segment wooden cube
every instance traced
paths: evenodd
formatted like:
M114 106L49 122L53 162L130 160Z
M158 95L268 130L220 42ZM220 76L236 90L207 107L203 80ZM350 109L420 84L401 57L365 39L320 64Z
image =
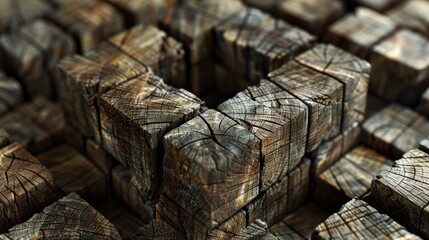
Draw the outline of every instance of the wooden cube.
M14 79L5 75L0 71L0 106L0 116L5 115L8 111L12 110L20 104L23 100L23 91L20 83Z
M372 207L367 203L361 200L356 199L352 199L340 209L340 211L331 215L326 221L317 226L313 234L312 239L420 239L419 237L409 232L402 226L390 218L388 215L379 213L376 209Z
M82 199L76 193L72 193L45 208L41 212L34 215L28 220L10 229L8 233L0 235L0 238L11 239L32 239L44 237L50 239L56 239L65 237L72 239L120 239L120 235L112 224L90 205Z
M248 79L253 83L257 83L261 78L313 45L314 39L311 35L280 20L275 19L254 8L241 11L215 28L215 32L217 41L217 50L218 56L228 69L232 71L237 75Z
M221 113L213 110L209 110L168 133L164 138L165 153L163 162L164 166L163 175L164 193L176 204L190 215L192 219L179 218L171 221L178 223L177 221L189 221L192 229L198 229L197 225L199 224L208 229L215 227L255 198L259 192L259 173L260 169L259 160L259 140L245 128Z
M400 158L405 152L418 147L419 143L429 135L429 122L423 117L412 110L397 104L391 104L379 112L368 119L363 125L363 140L367 145L372 147L379 152L394 159Z
M410 0L408 1L403 1L396 7L386 12L386 15L395 21L399 25L402 27L408 28L418 32L429 38L429 17L427 13L429 10L429 2L424 0Z
M319 44L310 50L299 56L295 59L300 63L328 75L336 80L343 85L344 91L341 130L344 131L352 126L356 122L361 122L363 121L369 82L369 76L371 67L369 63L356 57L353 55L331 45Z
M402 30L397 32L392 36L379 43L373 48L373 52L370 58L372 68L370 86L370 92L385 100L390 101L395 100L407 105L413 105L417 103L421 94L429 85L429 41L423 36L408 30Z
M369 192L372 180L379 172L393 164L393 161L366 147L360 146L345 154L338 162L335 163L320 174L316 176L313 195L313 199L322 206L330 210L334 210L354 197L360 197Z
M124 29L124 20L121 14L112 6L106 3L99 1L87 1L83 3L76 2L75 4L71 4L66 7L58 9L58 10L48 16L50 20L58 25L73 36L77 40L78 51L81 53L86 53L100 43Z
M100 99L100 117L103 147L118 160L122 163L130 166L135 178L143 191L151 198L156 195L160 185L160 176L162 140L164 134L188 120L196 116L199 112L204 103L194 95L182 89L176 89L167 85L159 78L151 74L144 74L103 94Z
M109 180L111 176L111 172L114 166L118 163L106 150L102 148L102 146L98 144L94 141L88 138L85 142L85 151L86 155L91 162L92 162Z
M46 206L57 200L59 196L58 190L54 183L53 178L49 171L19 143L13 143L0 149L0 194L1 192L0 202L1 210L3 215L0 219L0 232L4 232L11 227L26 220L34 214L38 212Z
M327 140L339 134L341 129L343 102L343 86L340 82L329 76L304 66L295 62L290 62L269 74L269 80L276 84L306 104L309 109L309 114L307 151L315 150L323 140Z
M401 0L351 0L352 3L356 6L360 6L372 9L378 12L384 12L390 8L401 2Z
M1 33L19 28L22 25L34 19L42 17L46 15L53 10L51 6L44 0L2 0L0 3L0 8L2 10L0 14L0 33Z
M47 167L54 177L54 181L63 193L68 194L74 192L86 200L92 203L100 202L106 198L108 189L107 180L103 173L99 170L84 156L67 144L62 144L54 147L37 155L37 157L43 165Z
M331 25L325 38L328 42L348 51L349 52L366 60L370 55L374 46L395 31L396 27L396 23L388 17L366 8L357 8L355 12L347 15Z
M320 36L325 32L329 25L341 17L345 11L342 1L338 0L279 0L271 11L276 16L313 34Z
M21 143L32 153L37 153L47 149L53 146L57 143L63 140L63 133L65 126L65 121L62 113L58 106L42 97L38 97L32 101L21 105L14 110L1 117L0 118L0 125L10 136L12 141L16 141Z

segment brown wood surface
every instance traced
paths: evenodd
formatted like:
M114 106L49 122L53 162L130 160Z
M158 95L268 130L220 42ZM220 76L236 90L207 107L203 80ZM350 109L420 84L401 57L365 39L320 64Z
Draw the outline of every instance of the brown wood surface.
M419 113L427 118L429 118L429 88L427 88L422 95L418 105L417 105L416 109Z
M13 78L7 76L2 72L0 70L0 117L16 107L23 101L23 92L21 84L16 80Z
M354 5L366 7L374 10L380 12L384 12L390 8L391 8L397 4L403 2L400 0L353 0L351 1Z
M0 209L2 213L0 220L0 232L4 232L11 227L24 221L39 211L59 198L59 191L55 185L51 173L19 143L13 143L0 149Z
M420 33L426 36L429 36L429 17L427 13L429 10L429 2L424 0L418 0L402 1L396 0L400 3L394 8L386 12L387 17L388 16L400 25L400 26L411 29Z
M132 239L141 240L183 240L186 239L177 232L177 231L172 228L168 224L161 220L154 220L148 224L141 227L132 235Z
M10 137L8 133L4 130L0 128L0 149L10 144Z
M118 163L116 159L113 158L106 150L102 148L103 147L90 139L86 139L85 150L86 155L91 162L109 179L110 179L111 172L114 166Z

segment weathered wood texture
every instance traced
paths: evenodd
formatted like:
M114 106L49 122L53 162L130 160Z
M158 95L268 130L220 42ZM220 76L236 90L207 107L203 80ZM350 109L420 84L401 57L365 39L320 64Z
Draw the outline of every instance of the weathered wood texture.
M350 2L354 4L356 6L360 6L369 8L379 12L384 12L390 8L394 6L398 3L403 2L400 0L351 0Z
M12 110L20 104L23 100L23 91L21 86L19 82L16 80L12 78L7 76L2 72L0 70L0 117L7 113L8 111Z
M429 169L429 155L417 149L410 151L403 155L402 159L396 161L392 168L387 169L382 172L373 180L371 188L371 193L374 197L377 209L388 214L394 219L405 226L410 230L425 238L429 238L429 212L428 208L429 198L427 194L429 187L427 180L427 176Z
M52 24L42 20L37 20L22 27L18 30L10 34L4 35L0 38L0 45L3 64L8 73L19 79L23 86L25 93L28 98L33 98L38 95L42 95L46 97L51 98L55 96L54 76L55 78L54 68L59 60L63 57L75 52L75 46L71 37Z
M121 14L112 6L106 3L99 1L89 1L81 2L77 1L73 4L70 4L63 8L61 8L48 16L49 20L57 24L66 31L72 35L76 41L79 53L86 53L100 43L108 38L124 29L124 20Z
M386 13L390 18L397 22L400 26L411 29L420 33L428 37L429 37L429 18L428 14L429 8L429 2L424 0L412 0L408 1L401 1L401 4Z
M315 150L323 140L326 140L338 135L341 127L343 103L343 84L325 74L316 71L310 68L301 65L295 62L290 62L269 74L269 80L276 84L296 97L308 106L309 111L307 151Z
M326 35L325 39L329 42L346 50L360 57L365 59L369 57L372 51L372 47L385 38L392 34L396 28L395 22L388 17L366 8L357 8L354 13L351 13L331 25Z
M107 197L108 190L107 179L88 159L70 146L66 144L62 144L54 147L37 155L37 157L43 165L47 167L52 174L54 178L55 183L65 195L74 192L78 194L84 199L89 202L94 203L100 202Z
M138 215L141 219L147 222L151 221L155 216L155 206L154 202L148 200L146 195L142 192L139 189L132 180L131 170L127 167L123 165L118 165L113 168L111 173L112 177L112 188L116 198L120 200L124 205L126 207L131 210L134 214Z
M324 142L314 151L308 154L312 162L312 166L311 175L316 176L324 171L334 163L338 161L341 157L349 151L359 143L361 135L361 128L357 122L352 127L347 130L343 132L338 136L328 141Z
M427 88L422 95L418 105L417 105L416 109L419 113L427 118L429 118L429 88Z
M8 133L4 130L0 128L0 149L10 144L10 137Z
M253 100L258 102L264 106L272 109L276 111L290 124L289 131L289 148L288 155L289 166L296 166L301 160L305 152L307 141L308 117L308 107L304 103L294 96L277 85L267 80L261 80L259 85L252 86L243 91L244 94L248 96Z
M42 97L38 97L31 102L24 103L12 111L1 117L0 118L0 125L10 136L12 141L16 141L22 143L30 152L35 153L45 150L59 142L63 139L63 133L65 126L64 116L58 106Z
M163 178L164 184L164 193L193 217L189 219L180 219L180 221L188 221L189 226L200 224L209 229L213 228L244 206L257 196L259 191L259 140L245 128L221 113L213 110L209 110L168 133L164 138L164 145L165 149ZM189 227L194 230L198 228Z
M329 213L315 204L310 202L305 204L297 209L297 210L289 214L279 222L269 228L269 231L271 234L279 239L310 239L314 229L322 222L329 217Z
M32 216L29 220L10 229L8 233L4 234L0 238L9 239L36 239L40 238L53 239L61 239L65 238L70 239L120 239L120 236L114 226L90 205L82 199L76 193L72 193L45 208L43 211Z
M311 239L420 239L419 237L409 232L402 226L393 220L388 216L384 214L381 214L367 203L361 200L356 199L352 199L340 209L340 211L332 215L323 223L316 228Z
M161 220L154 220L150 222L150 223L139 228L136 231L132 236L132 239L141 240L182 240L186 239L182 236L174 229L165 222Z
M218 106L217 110L238 122L241 125L246 128L260 140L261 163L262 167L261 172L261 191L265 190L273 184L277 182L287 174L298 162L294 165L290 164L289 157L290 135L290 122L280 115L276 110L265 106L260 103L253 100L248 96L239 92L236 96Z
M369 192L372 179L380 172L384 169L392 165L393 161L366 147L359 146L343 156L340 160L331 166L323 172L315 177L315 183L313 187L313 199L327 209L334 210L354 197L360 197Z
M0 2L0 9L2 9L0 16L0 33L7 31L14 30L27 22L37 18L42 17L48 14L52 9L50 5L46 1L42 0L4 0Z
M429 122L422 116L412 110L397 104L391 104L369 118L363 125L363 129L362 134L364 143L377 151L393 159L399 159L405 152L418 147L419 143L429 135Z
M407 105L413 105L417 103L421 94L429 85L429 43L428 39L420 35L409 30L400 30L390 37L381 42L374 47L370 59L372 68L370 86L370 92L383 99L390 101L395 100Z
M304 158L300 164L288 174L288 176L281 181L271 187L266 191L261 193L260 196L251 203L245 207L248 216L249 222L252 222L259 218L264 221L270 226L271 226L278 222L288 214L292 212L304 203L308 198L310 186L310 171L311 161L305 158Z
M324 73L335 79L343 85L344 91L342 114L341 112L342 118L341 130L344 131L352 126L356 122L362 122L365 109L369 82L369 77L371 66L369 63L349 53L331 45L319 44L296 58L297 62Z
M256 9L248 9L239 12L215 28L215 32L217 41L217 47L216 52L218 56L229 70L234 72L238 76L248 79L253 83L259 82L260 78L272 71L313 45L314 38L303 30L294 27L281 20L275 19L268 15Z
M130 166L134 176L141 189L151 198L156 195L160 185L160 173L162 165L162 146L161 142L164 134L188 120L194 117L200 112L203 102L194 95L182 89L176 89L167 85L159 78L152 74L145 74L115 88L103 94L100 100L100 118L102 129L103 147L117 159L122 163Z
M90 139L87 139L86 142L85 153L89 160L109 179L110 179L111 172L114 166L118 163L116 159L113 158L106 150L102 148L103 147Z
M13 143L0 149L0 209L2 213L0 220L0 232L4 232L9 228L28 219L32 215L58 199L59 193L54 183L52 175L49 172L41 163L28 152L24 148L20 143Z
M232 240L252 239L271 240L275 240L276 238L269 233L267 224L263 221L259 219L256 220L256 221L250 224L245 228L238 232L238 233L231 237Z

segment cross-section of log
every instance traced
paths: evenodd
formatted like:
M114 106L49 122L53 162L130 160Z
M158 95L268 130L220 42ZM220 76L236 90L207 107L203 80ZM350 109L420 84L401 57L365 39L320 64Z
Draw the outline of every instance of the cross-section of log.
M307 203L293 212L289 214L279 222L269 228L269 231L271 234L279 239L310 239L312 233L315 227L329 217L329 213L323 209L313 203Z
M0 9L2 9L0 16L0 33L7 31L16 29L25 23L37 18L42 17L48 14L52 9L50 5L46 1L40 0L4 0L0 2Z
M20 104L23 100L23 93L22 88L19 82L12 78L8 77L2 72L0 70L0 116L4 115L5 114L9 111L13 109Z
M46 166L53 176L55 184L60 188L63 193L67 194L75 192L85 200L93 203L100 202L106 198L108 189L106 177L85 157L76 150L66 144L61 144L41 153L36 156L44 166Z
M324 222L317 226L313 234L312 239L420 239L419 237L409 232L402 226L393 220L388 216L384 214L381 214L367 203L361 200L356 199L352 199L340 209L340 211L332 215Z
M112 188L115 195L117 199L121 200L124 205L134 213L146 222L148 222L154 218L155 208L154 203L148 200L146 195L139 190L132 180L131 170L127 167L123 165L118 165L113 168L111 173L112 177Z
M59 193L53 182L52 176L44 166L18 143L14 143L0 149L0 209L2 213L0 220L0 232L3 232L14 225L22 222L26 220L32 215L58 199Z
M110 178L111 172L113 168L113 166L117 164L117 162L106 150L102 148L102 146L96 143L92 140L91 139L87 139L85 145L85 150L86 155L88 158L97 168L101 170L104 175L108 178Z
M8 133L2 129L0 127L0 149L10 144L10 137Z
M53 25L43 20L38 20L24 26L17 31L0 38L0 46L4 64L10 73L21 81L28 97L32 98L38 95L43 95L47 97L53 97L55 89L53 77L54 77L54 68L59 60L65 56L75 52L75 46L72 38Z
M165 149L163 178L164 182L164 191L170 198L189 214L193 217L187 220L191 226L200 224L209 229L213 228L251 201L259 194L259 140L245 128L221 113L213 110L209 110L171 131L164 138L164 145ZM184 218L179 221L186 221Z
M392 7L396 4L402 1L400 0L353 0L349 1L351 2L356 6L360 6L372 9L379 12L383 12Z
M170 37L168 37L166 33L153 26L138 25L109 39L109 42L120 49L126 54L139 62L146 68L150 68L155 74L163 79L166 83L178 88L185 86L186 82L185 73L185 68L184 51L182 45L174 39Z
M359 143L361 135L361 128L357 122L352 127L347 130L343 132L338 136L330 140L323 143L314 151L309 154L309 156L312 161L312 168L311 172L312 176L317 176L342 157L346 153L349 151Z
M42 97L38 97L32 101L21 105L14 110L1 117L0 118L0 125L10 136L12 141L16 141L22 143L31 153L37 153L46 149L54 145L63 139L63 133L65 125L65 121L62 113L58 106Z
M340 0L280 0L273 9L274 16L278 17L311 33L319 36L326 31L327 27L333 22L339 18L344 14L344 6Z
M370 86L370 91L381 98L389 101L396 100L407 105L413 105L417 103L421 94L429 85L429 41L423 36L408 30L401 30L378 44L374 47L370 59L372 68Z
M342 131L344 131L352 126L356 122L362 122L364 116L369 80L369 76L371 67L369 63L356 57L353 55L331 45L320 44L296 58L299 63L324 73L339 81L343 85L344 91L342 115Z
M304 158L301 163L288 174L288 176L281 181L275 184L266 191L261 193L259 197L245 207L248 215L249 222L252 222L259 218L264 221L270 226L271 226L278 222L288 214L292 212L305 202L308 198L310 183L310 169L311 161L306 158Z
M315 177L315 182L313 191L313 199L327 209L334 210L354 197L361 197L369 191L372 179L380 172L394 163L391 160L380 154L366 147L359 146L345 155L337 162L320 174Z
M277 182L289 172L296 165L291 165L289 160L290 130L290 123L274 109L265 106L253 100L248 96L242 93L238 93L235 97L221 104L216 108L222 113L235 120L241 125L246 128L260 140L261 162L262 167L261 176L261 191L263 191L273 184Z
M281 20L277 20L266 14L256 9L248 9L239 12L215 28L218 49L216 51L228 69L232 71L239 76L249 79L254 83L258 82L262 76L279 67L286 62L310 47L314 43L314 38L303 30L293 27Z
M381 172L373 181L371 187L371 193L374 197L376 203L376 207L382 212L386 212L394 219L405 226L409 229L425 238L429 238L429 227L428 218L429 212L428 208L429 198L427 194L429 187L427 180L427 175L429 171L429 155L422 151L416 149L410 151L403 155L402 159L396 161L392 168L387 169Z
M400 158L405 152L418 147L419 143L429 135L429 122L423 117L412 110L397 104L391 104L368 119L363 125L363 139L365 143L381 153L394 159Z
M338 135L340 132L343 104L343 86L341 83L327 75L301 65L295 62L290 62L269 74L269 80L276 84L296 97L307 105L309 109L309 114L307 151L315 150L318 145L323 141Z
M386 13L386 14L400 25L400 26L412 29L424 35L429 36L429 18L428 14L429 8L429 2L422 0L411 0L409 1L404 1L399 5Z
M79 2L77 1L73 4L69 4L67 7L61 8L48 16L49 19L63 28L64 30L73 35L80 53L85 53L96 46L96 45L122 30L124 27L124 21L122 15L112 6L106 3L99 1L91 1Z
M272 82L262 79L259 85L249 87L242 92L253 100L258 102L265 106L275 110L282 116L284 117L285 121L289 121L290 126L289 129L289 137L290 141L289 150L289 166L296 166L301 160L304 155L307 141L308 113L308 108L304 103L294 96Z
M326 36L327 41L344 49L362 58L368 58L371 52L373 46L391 34L396 28L395 22L389 18L376 12L366 8L358 8L352 13L339 20L330 27Z
M137 230L132 236L131 238L133 239L140 240L184 240L185 238L178 233L178 232L165 222L157 219L150 222L150 223L139 228Z
M120 235L112 224L90 205L82 199L76 193L72 193L43 209L43 211L32 216L29 220L10 229L8 233L0 236L0 238L11 239L35 239L39 238L54 239L68 238L69 239L120 239Z
M150 73L141 76L121 85L102 95L100 102L100 118L102 130L102 135L103 147L117 159L123 163L130 166L135 178L143 191L151 198L155 195L159 187L160 169L162 162L162 147L161 142L164 134L188 120L194 117L200 112L203 102L194 95L182 89L176 89L165 84L161 79Z

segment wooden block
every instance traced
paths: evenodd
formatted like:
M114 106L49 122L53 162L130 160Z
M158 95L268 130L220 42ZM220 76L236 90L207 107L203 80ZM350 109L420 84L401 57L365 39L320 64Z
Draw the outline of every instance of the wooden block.
M343 85L344 91L342 115L342 125L341 130L344 131L352 126L356 122L362 122L364 111L365 111L371 65L367 62L331 45L320 44L296 58L299 63L324 73L335 79Z
M8 77L5 75L0 71L0 116L1 116L12 110L20 104L23 100L23 91L21 86L19 82L12 78Z
M233 96L238 92L242 91L252 84L250 81L236 75L232 72L220 64L216 63L214 67L215 73L215 77L216 87L219 92L222 96L222 97L229 98Z
M0 17L0 33L7 31L14 30L18 28L22 25L34 19L42 17L48 14L52 9L49 4L42 0L4 0L0 2L0 9L2 9Z
M349 52L364 59L367 59L372 51L373 46L374 46L385 38L392 34L396 28L395 22L388 17L366 8L357 8L355 12L347 15L331 25L325 38L328 42L348 51Z
M237 75L249 79L253 83L257 83L261 78L313 45L314 39L311 35L280 20L275 19L255 9L248 9L241 11L215 28L215 32L217 41L217 50L218 56L229 70L233 71Z
M4 232L9 228L28 219L31 216L58 199L59 193L53 181L53 177L45 167L35 158L28 152L24 148L20 143L13 143L0 149L0 191L1 195L0 200L0 208L3 215L0 219L0 232Z
M174 229L165 222L157 219L150 222L150 223L139 228L137 230L132 236L132 239L147 240L182 240L186 239L182 236Z
M311 33L320 36L325 32L329 25L341 17L345 11L342 1L338 0L280 0L273 9L274 16L278 17Z
M213 110L209 110L171 131L164 138L164 145L165 149L163 177L164 191L178 206L191 215L193 219L189 219L189 225L200 224L209 229L213 228L251 201L259 194L259 140L245 128L219 112Z
M429 10L429 2L422 0L411 0L409 1L401 1L400 0L401 4L385 13L398 24L402 27L408 28L418 32L428 37L429 37L429 16L426 14Z
M418 105L416 108L416 109L419 113L427 118L429 118L429 88L427 88L422 95Z
M347 130L343 132L338 136L328 141L324 142L314 151L308 154L312 162L312 166L311 175L316 176L320 174L324 171L343 156L343 155L349 151L359 143L361 135L361 128L356 121L353 126Z
M420 239L419 237L407 231L404 227L400 225L385 214L381 214L367 203L361 200L356 199L352 199L340 209L340 211L332 215L323 223L316 228L311 239Z
M63 193L68 194L74 192L78 194L84 199L92 203L100 202L107 197L108 189L106 177L84 156L70 146L65 144L61 144L54 147L37 155L37 157L44 166L46 166L53 176L55 184L60 188Z
M323 140L327 140L339 134L340 132L343 103L343 85L336 80L326 75L294 62L290 62L269 74L269 80L276 84L306 104L309 110L309 114L307 151L315 150Z
M200 111L203 102L194 95L182 89L176 89L163 83L163 80L151 74L145 74L104 93L100 100L100 118L102 129L103 147L117 159L122 163L130 166L136 180L140 186L142 191L146 193L150 199L156 195L159 188L160 180L162 140L164 134L188 120L196 116Z
M0 149L10 144L10 137L8 133L4 130L0 128Z
M142 23L147 24L157 25L159 17L163 14L166 9L167 5L165 0L148 0L144 1L126 0L106 0L110 3L119 9L124 17L125 22L128 27L138 24Z
M396 4L401 2L401 0L353 0L351 1L354 5L366 7L374 10L380 12L384 12L393 6L397 5Z
M394 159L400 158L405 152L418 147L419 143L429 135L429 124L427 120L412 110L397 104L391 104L379 112L368 119L363 125L363 141L369 146L370 146L379 152Z
M55 23L72 35L77 42L78 50L81 53L86 53L100 43L124 29L124 20L121 14L112 6L106 3L99 1L86 1L88 2L71 4L66 7L58 9L58 10L48 16L49 20Z
M85 145L86 155L91 162L109 179L110 179L111 172L115 164L116 165L118 161L114 159L107 151L102 148L103 147L90 139L87 139Z
M289 132L290 136L289 155L288 157L289 161L289 166L294 167L299 163L304 155L307 141L308 107L294 96L270 81L262 80L259 85L249 87L242 92L253 100L258 102L265 106L275 110L289 122L290 126Z
M170 37L164 32L153 26L138 25L109 39L109 42L118 48L127 55L141 63L147 70L151 69L155 74L163 79L168 84L178 88L186 86L185 67L184 52L182 44Z
M148 200L146 195L142 192L139 189L132 180L131 172L129 168L123 165L116 165L112 170L112 188L116 198L120 200L124 205L143 220L146 222L150 222L154 217L155 211L155 207L153 202Z
M76 193L72 193L45 208L43 211L32 216L29 220L10 229L8 233L4 234L0 238L11 239L35 239L39 238L56 239L64 238L75 239L120 239L120 236L114 226L90 205L82 199Z
M380 172L394 163L391 160L380 154L366 147L360 146L352 150L323 172L315 177L315 182L313 195L313 199L322 206L330 210L334 210L354 197L361 197L369 191L372 179Z
M32 101L21 105L14 110L1 117L0 118L0 125L10 136L12 141L16 141L22 143L31 153L37 153L50 147L63 140L63 133L65 126L65 120L58 106L42 97L38 97Z
M315 227L329 217L329 213L323 209L316 205L310 202L311 203L307 203L288 215L279 222L269 228L269 231L271 234L279 239L310 239L312 233Z
M402 30L397 32L392 36L386 39L374 47L370 60L372 68L370 86L370 92L383 99L389 101L395 100L407 105L415 105L418 101L420 96L429 84L428 78L429 74L429 41L424 37L418 34L408 30Z
M57 82L57 86L59 86L59 100L69 124L80 131L85 136L95 138L96 142L101 143L99 120L98 105L99 96L107 91L144 73L148 72L148 69L140 62L128 56L115 47L103 42L99 47L89 53L85 56L75 55L67 57L60 61L58 66L62 76Z

